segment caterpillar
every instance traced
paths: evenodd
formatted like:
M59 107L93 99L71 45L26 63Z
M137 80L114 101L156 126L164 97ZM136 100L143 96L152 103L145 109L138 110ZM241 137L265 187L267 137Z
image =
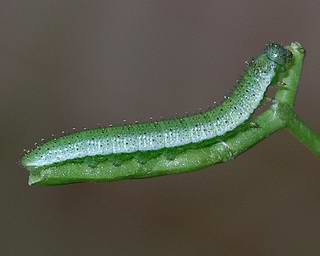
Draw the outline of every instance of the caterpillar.
M154 122L127 125L116 127L100 128L78 132L55 139L41 145L32 151L24 155L22 159L22 165L30 171L29 184L37 183L48 185L53 185L89 181L109 181L132 178L142 178L167 174L180 168L187 171L206 166L206 163L198 163L194 162L189 166L178 156L187 150L192 150L195 154L202 151L210 144L222 142L225 136L229 136L234 131L246 123L261 103L269 86L274 84L292 61L292 52L277 43L270 43L265 46L264 52L249 63L242 77L238 82L231 96L226 98L223 103L205 112L179 118Z

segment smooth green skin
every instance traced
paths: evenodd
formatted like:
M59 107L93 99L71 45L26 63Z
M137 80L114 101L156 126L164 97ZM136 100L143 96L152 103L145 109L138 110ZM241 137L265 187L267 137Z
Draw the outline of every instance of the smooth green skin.
M62 163L30 170L29 184L48 185L58 185L81 182L101 182L152 177L170 174L175 174L189 172L233 159L276 131L283 128L287 128L318 157L320 158L320 136L312 131L304 125L302 121L298 119L293 109L295 98L302 69L304 54L304 50L299 43L293 43L288 47L293 54L293 64L285 74L281 81L285 83L285 87L281 88L277 93L273 104L269 109L257 117L254 121L255 125L244 125L227 134L221 138L200 144L196 147L188 146L174 148L152 152L117 155L116 160L112 155L107 158L95 157L80 160L68 161ZM114 164L117 160L119 164Z

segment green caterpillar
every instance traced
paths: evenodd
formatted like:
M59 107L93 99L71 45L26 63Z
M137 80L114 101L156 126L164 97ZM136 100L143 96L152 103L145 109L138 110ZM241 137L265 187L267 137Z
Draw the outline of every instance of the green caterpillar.
M191 116L155 122L127 125L119 127L102 128L84 131L65 136L45 143L24 156L21 164L30 171L30 184L38 183L50 185L89 181L109 181L132 178L140 178L171 173L180 168L187 171L206 166L206 164L193 162L189 164L178 156L183 152L190 149L195 154L200 153L209 145L222 142L223 147L228 147L223 141L225 136L231 136L233 131L246 123L253 113L260 105L268 88L285 70L292 61L292 53L287 49L276 43L269 43L262 54L250 62L242 78L238 83L232 95L225 100L222 104L206 112Z

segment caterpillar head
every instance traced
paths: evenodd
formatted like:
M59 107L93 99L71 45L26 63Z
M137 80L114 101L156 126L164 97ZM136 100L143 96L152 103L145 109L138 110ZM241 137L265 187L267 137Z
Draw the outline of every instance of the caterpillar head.
M280 65L284 65L289 64L292 60L293 56L291 52L287 49L285 48L281 45L277 43L268 43L264 51L268 58L269 59L274 62Z

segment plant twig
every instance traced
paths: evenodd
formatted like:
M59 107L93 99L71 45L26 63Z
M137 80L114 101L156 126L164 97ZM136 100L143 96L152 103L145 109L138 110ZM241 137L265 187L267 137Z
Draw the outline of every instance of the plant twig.
M233 159L273 133L283 128L287 128L304 144L317 156L320 157L320 135L312 131L298 118L293 109L297 92L299 82L301 75L305 52L302 46L298 43L293 43L288 47L293 54L293 64L282 79L286 87L280 90L276 93L274 102L268 110L261 114L253 120L255 126L240 127L218 142L196 150L191 148L185 150L178 154L174 160L170 159L162 154L152 159L148 160L145 164L141 164L135 159L130 159L124 162L119 166L112 165L109 161L98 163L94 171L89 170L85 171L81 168L82 162L73 161L60 165L45 166L30 171L29 184L35 184L52 185L91 181L101 182L137 178L143 178L171 174L175 174L193 171L205 167Z
M315 154L319 159L320 157L320 135L318 134L317 134L308 127L305 124L302 120L301 121L295 113L292 118L288 121L288 128L291 133L302 143L307 146L309 150Z

